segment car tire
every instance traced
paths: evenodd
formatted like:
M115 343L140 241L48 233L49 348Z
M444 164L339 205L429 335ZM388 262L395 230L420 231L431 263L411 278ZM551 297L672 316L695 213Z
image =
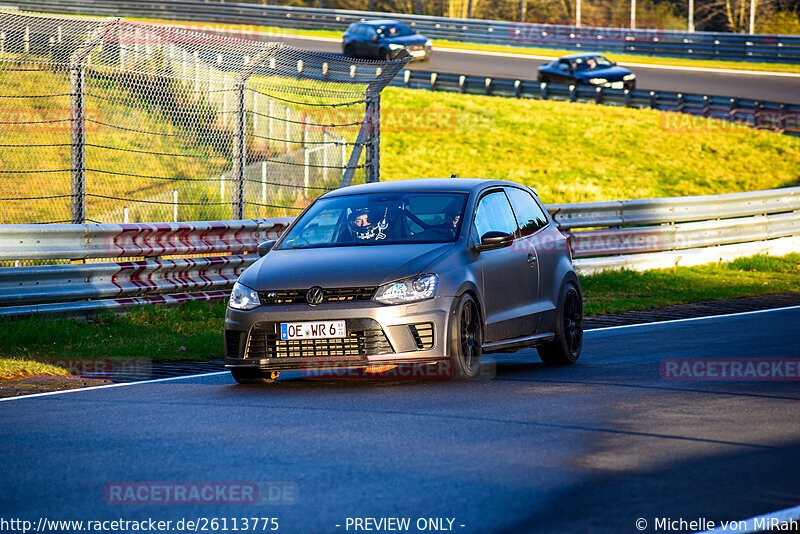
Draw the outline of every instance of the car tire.
M387 49L383 48L381 48L378 55L380 60L381 59L387 61L388 61L392 60L392 56L391 52Z
M580 291L574 283L568 282L562 287L559 298L555 339L539 346L537 350L541 360L547 365L562 365L575 363L580 356L583 338L583 303Z
M344 48L343 52L346 57L351 57L351 58L355 56L353 48L353 46L349 44L344 47Z
M479 307L475 299L469 294L465 293L459 299L454 310L454 315L451 325L449 340L450 346L449 363L451 367L451 376L457 379L470 379L476 377L479 373L481 362L483 335L483 325L481 320Z
M231 375L238 384L247 385L251 385L270 384L275 382L280 373L276 371L266 373L258 370L248 369L230 369Z

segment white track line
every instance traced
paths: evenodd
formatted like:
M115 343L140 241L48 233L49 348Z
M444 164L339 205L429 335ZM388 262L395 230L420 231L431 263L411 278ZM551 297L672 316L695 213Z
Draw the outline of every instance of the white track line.
M229 371L214 372L157 379L92 386L84 388L76 388L67 390L63 390L10 397L0 398L0 402L72 393L76 392L130 386L141 384L148 384L194 378L228 374ZM786 307L758 310L728 314L661 321L646 323L639 323L631 325L626 325L589 329L585 332L594 332L628 328L633 328L650 326L654 325L675 323L704 320L741 316L787 310L800 309L800 305Z
M778 523L788 523L793 520L797 521L800 517L800 506L789 508L742 520L746 525L744 530L738 529L739 521L731 521L726 528L719 526L709 530L697 534L718 534L724 532L735 532L738 534L752 534L760 532L771 531L768 527L765 529L763 521L769 521L774 518L778 520ZM756 527L756 521L759 521L759 527ZM779 526L776 530L782 530Z
M618 65L630 67L648 69L699 72L718 74L733 74L753 76L766 76L777 77L800 78L800 73L787 73L707 67L683 66L622 62ZM434 52L454 53L487 56L524 59L547 60L557 59L557 56L548 56L507 52L460 49L434 47ZM325 37L308 36L289 34L269 34L276 37L302 39L326 42L341 42L341 39Z
M154 383L181 380L192 378L204 377L230 373L227 371L219 371L215 372L164 378L139 381L109 384L97 386L92 386L84 388L75 388L71 389L39 393L10 397L0 398L0 402L55 395L94 390L130 386L140 384Z
M756 310L726 314L713 315L698 317L675 319L635 324L595 328L585 330L585 332L595 332L629 328L634 328L665 324L679 323L723 318L744 316L771 312L800 309L800 305L795 305L778 308L773 308L760 310Z

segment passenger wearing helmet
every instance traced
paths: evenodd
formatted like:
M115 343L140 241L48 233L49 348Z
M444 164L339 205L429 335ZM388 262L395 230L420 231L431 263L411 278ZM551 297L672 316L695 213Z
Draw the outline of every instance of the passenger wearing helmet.
M386 217L388 209L384 211L383 216L380 220L376 220L375 211L368 208L354 209L348 217L348 225L351 234L356 241L377 241L386 239L387 235L383 232L388 228L388 222Z

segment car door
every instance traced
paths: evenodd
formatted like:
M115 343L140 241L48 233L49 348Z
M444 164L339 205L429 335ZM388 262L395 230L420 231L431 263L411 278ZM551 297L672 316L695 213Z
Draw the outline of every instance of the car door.
M478 258L482 279L482 295L486 326L485 342L492 342L513 339L533 334L535 327L531 303L538 282L535 273L529 266L526 253L517 249L516 243L509 247L479 252ZM470 239L473 244L480 243L480 236L490 231L500 231L517 235L518 228L510 202L502 189L494 189L482 196L477 205L470 233Z
M529 316L533 316L531 323L536 329L542 313L550 309L551 305L543 300L543 293L541 289L542 269L549 269L554 270L553 259L547 256L548 250L543 246L541 251L537 248L538 238L541 231L548 224L548 220L543 211L530 192L525 189L516 187L504 187L511 204L517 221L518 229L516 248L526 255L526 260L535 289L530 292L531 300L529 304Z
M365 57L374 58L378 58L378 51L379 47L378 42L378 35L375 29L370 26L364 26L365 32L365 36L363 40L363 50L362 55Z
M553 80L559 83L571 84L574 79L571 69L571 65L570 60L566 59L560 59L556 66L557 68L557 73L553 76Z

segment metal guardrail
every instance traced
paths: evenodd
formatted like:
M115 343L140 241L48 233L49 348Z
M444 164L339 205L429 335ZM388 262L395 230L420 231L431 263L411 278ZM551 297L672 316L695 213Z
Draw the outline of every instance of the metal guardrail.
M703 131L722 128L722 123L694 122L693 117L712 118L730 123L771 130L791 135L800 135L800 105L708 95L659 91L616 89L605 87L544 83L514 79L474 76L416 70L405 70L390 82L390 86L440 91L548 100L558 100L651 109L674 113L665 113L662 119L662 126L666 129L676 131Z
M163 2L96 0L26 0L21 8L55 13L88 14L111 16L137 16L179 19L202 22L245 24L300 29L344 30L350 23L386 15L405 22L431 38L465 42L562 49L593 50L657 56L792 63L800 63L800 36L745 34L714 32L687 32L652 29L632 30L625 28L576 27L572 26L472 19L464 19L402 14L379 14L374 12L273 6L243 3L209 2L194 0L174 0Z
M82 261L103 258L142 258L128 261L25 266L0 268L0 317L45 313L87 313L104 309L114 310L143 304L222 299L242 271L256 260L255 249L259 242L277 237L292 219L286 218L248 221L227 221L196 223L71 225L0 225L0 248L3 260L43 260L64 259ZM800 250L800 187L748 193L547 206L563 233L570 239L577 269L583 274L622 268L638 270L721 261L758 253L782 254ZM202 258L197 254L213 254Z

